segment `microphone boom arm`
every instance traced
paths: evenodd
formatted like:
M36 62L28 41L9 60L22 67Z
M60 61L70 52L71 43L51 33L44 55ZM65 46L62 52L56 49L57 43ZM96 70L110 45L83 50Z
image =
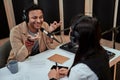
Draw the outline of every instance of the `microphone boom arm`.
M50 34L54 35L61 32L66 31L71 29L69 28L64 29L59 31L53 32Z

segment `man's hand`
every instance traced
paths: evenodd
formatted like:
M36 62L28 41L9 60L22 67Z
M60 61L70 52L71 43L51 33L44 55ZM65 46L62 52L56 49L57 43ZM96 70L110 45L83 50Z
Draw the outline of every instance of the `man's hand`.
M58 24L55 20L54 22L50 24L49 32L50 31L51 32L55 30L62 25L62 24L61 20Z
M27 37L27 41L28 40L32 42L33 40L33 42L39 39L40 37L38 32L36 35L35 33L35 36L28 35Z
M30 51L31 51L35 41L39 39L40 37L39 38L39 33L35 34L35 37L34 37L30 35L27 36L27 40L25 41L25 45L29 52Z
M28 39L25 41L25 45L29 52L30 51L31 51L34 44L34 41L32 41Z

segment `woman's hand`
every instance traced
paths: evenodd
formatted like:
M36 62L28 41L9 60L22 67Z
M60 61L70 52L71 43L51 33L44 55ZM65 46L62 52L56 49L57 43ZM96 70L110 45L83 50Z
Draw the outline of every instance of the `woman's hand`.
M59 79L59 74L58 69L56 70L57 69L53 69L49 71L48 75L49 79L56 78L54 79Z
M62 78L68 75L68 72L69 70L65 68L61 68L57 70L55 69L50 70L49 74L48 72L49 79L53 78L58 79Z
M65 68L60 68L59 71L59 77L62 78L68 75L69 70Z

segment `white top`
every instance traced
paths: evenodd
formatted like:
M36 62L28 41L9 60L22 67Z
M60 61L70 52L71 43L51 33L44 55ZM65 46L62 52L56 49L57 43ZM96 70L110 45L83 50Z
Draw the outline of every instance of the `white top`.
M98 78L96 74L85 64L84 63L80 63L76 65L72 68L71 69L70 73L69 78L67 77L60 79L63 80L98 80Z

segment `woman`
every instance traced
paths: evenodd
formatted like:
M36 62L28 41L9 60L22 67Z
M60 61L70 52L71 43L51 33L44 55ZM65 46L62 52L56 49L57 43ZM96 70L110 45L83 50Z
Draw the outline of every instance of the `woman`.
M71 42L75 43L79 45L79 47L76 53L72 67L69 71L69 73L67 69L62 68L58 70L56 70L54 69L49 72L48 75L50 79L51 80L56 80L62 77L64 77L68 75L68 80L112 80L111 75L109 64L109 59L106 51L100 44L101 33L100 32L100 25L97 19L96 18L84 15L78 15L74 20L72 23L71 27L71 31L70 36ZM64 79L65 78L61 79L64 80Z

